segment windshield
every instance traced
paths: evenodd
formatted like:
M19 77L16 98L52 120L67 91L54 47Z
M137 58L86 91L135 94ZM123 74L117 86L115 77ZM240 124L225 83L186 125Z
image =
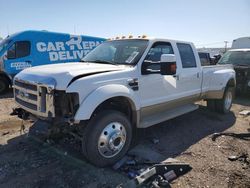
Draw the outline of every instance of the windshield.
M82 59L82 61L87 62L107 63L119 65L120 64L136 64L142 55L147 46L148 42L148 40L138 40L134 39L136 40L117 40L104 42L93 50Z
M0 42L0 54L4 48L5 49L8 44L9 44L10 40L9 39L5 39L1 41Z
M218 63L219 64L225 64L242 65L250 65L250 51L229 51L225 53Z

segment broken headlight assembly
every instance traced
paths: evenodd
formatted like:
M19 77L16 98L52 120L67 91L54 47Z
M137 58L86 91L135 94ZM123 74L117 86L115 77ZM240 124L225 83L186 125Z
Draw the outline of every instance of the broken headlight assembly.
M56 117L65 118L72 118L75 114L77 110L79 107L79 97L78 93L67 93L64 91L55 91L54 97L55 111L55 115Z

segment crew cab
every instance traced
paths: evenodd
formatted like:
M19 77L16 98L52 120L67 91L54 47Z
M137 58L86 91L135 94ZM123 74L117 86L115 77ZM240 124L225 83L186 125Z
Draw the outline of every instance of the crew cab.
M42 120L51 121L51 129L70 127L74 133L82 142L82 152L89 161L98 166L106 166L114 163L123 157L130 147L132 138L137 128L145 128L192 111L198 108L193 102L206 99L209 107L222 113L230 112L235 84L235 72L230 65L202 66L196 49L192 43L174 40L140 37L105 41L84 57L80 63L47 65L29 68L16 75L14 79L14 89L15 101L25 112L33 115Z

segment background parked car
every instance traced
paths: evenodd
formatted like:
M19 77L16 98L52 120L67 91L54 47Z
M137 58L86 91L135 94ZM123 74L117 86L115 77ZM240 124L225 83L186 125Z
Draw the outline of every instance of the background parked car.
M24 69L33 66L49 64L65 62L75 62L81 59L90 51L105 40L104 38L101 38L89 36L81 36L73 35L62 33L51 32L45 31L23 31L9 36L0 42L0 93L4 92L12 83L12 80L15 75Z
M250 49L233 49L235 50L230 50L225 53L218 63L219 64L231 64L233 65L236 72L236 84L237 82L236 89L237 93L250 93Z

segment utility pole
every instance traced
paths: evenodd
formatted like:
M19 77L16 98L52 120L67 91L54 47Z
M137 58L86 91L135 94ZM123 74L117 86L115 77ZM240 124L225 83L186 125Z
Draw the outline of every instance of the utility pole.
M225 43L225 53L227 51L227 47L228 41L224 41Z

